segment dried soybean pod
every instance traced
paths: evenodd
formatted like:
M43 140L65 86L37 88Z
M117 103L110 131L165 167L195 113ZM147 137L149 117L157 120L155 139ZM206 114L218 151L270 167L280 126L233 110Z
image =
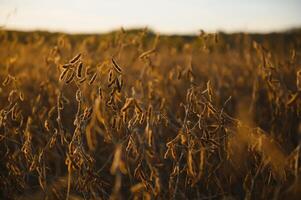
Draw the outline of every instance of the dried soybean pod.
M135 107L137 108L140 113L142 113L142 108L141 108L136 100L134 100Z
M20 91L19 92L19 97L21 101L24 101L24 93Z
M113 78L113 71L110 69L108 76L108 82L111 83Z
M117 76L115 80L118 92L120 92L122 87L121 82L120 82L118 77Z
M123 112L127 110L133 101L135 99L131 98L127 98L125 103L121 110Z
M93 84L93 83L96 79L97 73L95 73L92 77L89 82L89 85Z
M79 88L76 92L76 99L78 102L81 101L82 97L82 94L80 89Z
M80 78L82 77L82 74L83 64L84 63L80 62L77 69L77 77Z
M141 59L145 58L146 57L155 52L155 49L151 49L151 50L146 51L142 53L139 57Z
M139 122L141 125L144 121L145 116L144 113L141 113L139 121Z
M122 71L120 67L114 59L115 58L112 58L112 62L115 70L117 71L115 72L122 73Z
M82 82L86 81L86 77L84 78L80 80L79 79L79 83L84 83Z
M9 83L10 79L10 76L8 75L3 82L2 85L5 86Z
M108 88L109 88L115 83L116 77L113 81L108 84Z
M63 80L67 73L69 69L70 68L65 68L63 72L61 74L59 80Z
M102 89L100 86L98 89L98 94L102 100L102 97L103 99Z
M75 75L74 71L72 71L72 73L66 81L65 83L68 84L72 81Z
M66 63L68 64L64 64L60 66L65 69L71 67L73 65L69 63Z
M287 102L287 104L286 102L287 106L290 106L295 103L298 98L300 95L300 93L298 92L292 95L291 96Z
M79 54L70 60L70 63L74 64L74 63L80 59L81 55L81 53L79 53Z

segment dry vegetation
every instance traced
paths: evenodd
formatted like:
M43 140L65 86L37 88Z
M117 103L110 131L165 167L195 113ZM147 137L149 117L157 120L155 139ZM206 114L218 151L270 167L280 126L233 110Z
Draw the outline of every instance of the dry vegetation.
M197 37L171 36L158 36L146 30L127 31L123 30L103 35L69 35L38 32L28 33L0 31L0 199L7 199L269 199L298 198L301 194L300 170L301 110L301 34L297 32L264 35L232 34L207 34L203 32Z

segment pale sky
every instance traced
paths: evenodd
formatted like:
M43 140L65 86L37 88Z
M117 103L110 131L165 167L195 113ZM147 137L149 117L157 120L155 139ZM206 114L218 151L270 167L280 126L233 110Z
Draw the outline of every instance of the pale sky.
M76 33L85 33L106 32L122 27L127 28L148 27L156 31L163 33L195 33L201 29L208 31L216 31L220 30L230 32L238 31L261 32L278 31L296 27L301 27L301 0L180 0L152 0L148 1L138 0L0 0L0 25L8 29L31 30L39 30L60 31Z

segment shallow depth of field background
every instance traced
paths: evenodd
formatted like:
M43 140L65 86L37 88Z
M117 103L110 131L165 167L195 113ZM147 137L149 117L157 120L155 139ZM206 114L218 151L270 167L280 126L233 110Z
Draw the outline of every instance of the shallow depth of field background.
M145 2L133 0L127 1L35 1L1 0L0 6L0 199L286 199L299 199L301 195L300 162L301 128L301 15L298 9L301 5L298 0L284 1L240 1L236 0L218 1L157 1Z

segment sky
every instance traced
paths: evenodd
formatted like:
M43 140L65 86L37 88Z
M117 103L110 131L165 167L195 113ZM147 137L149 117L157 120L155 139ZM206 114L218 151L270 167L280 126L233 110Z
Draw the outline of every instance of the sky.
M161 33L174 34L179 34L196 33L201 29L210 32L220 31L231 32L243 31L248 32L264 32L279 31L288 29L301 27L301 0L152 0L148 1L138 0L0 0L0 26L8 29L61 31L71 33L88 33L107 32L121 27L128 28L136 28L147 27Z

